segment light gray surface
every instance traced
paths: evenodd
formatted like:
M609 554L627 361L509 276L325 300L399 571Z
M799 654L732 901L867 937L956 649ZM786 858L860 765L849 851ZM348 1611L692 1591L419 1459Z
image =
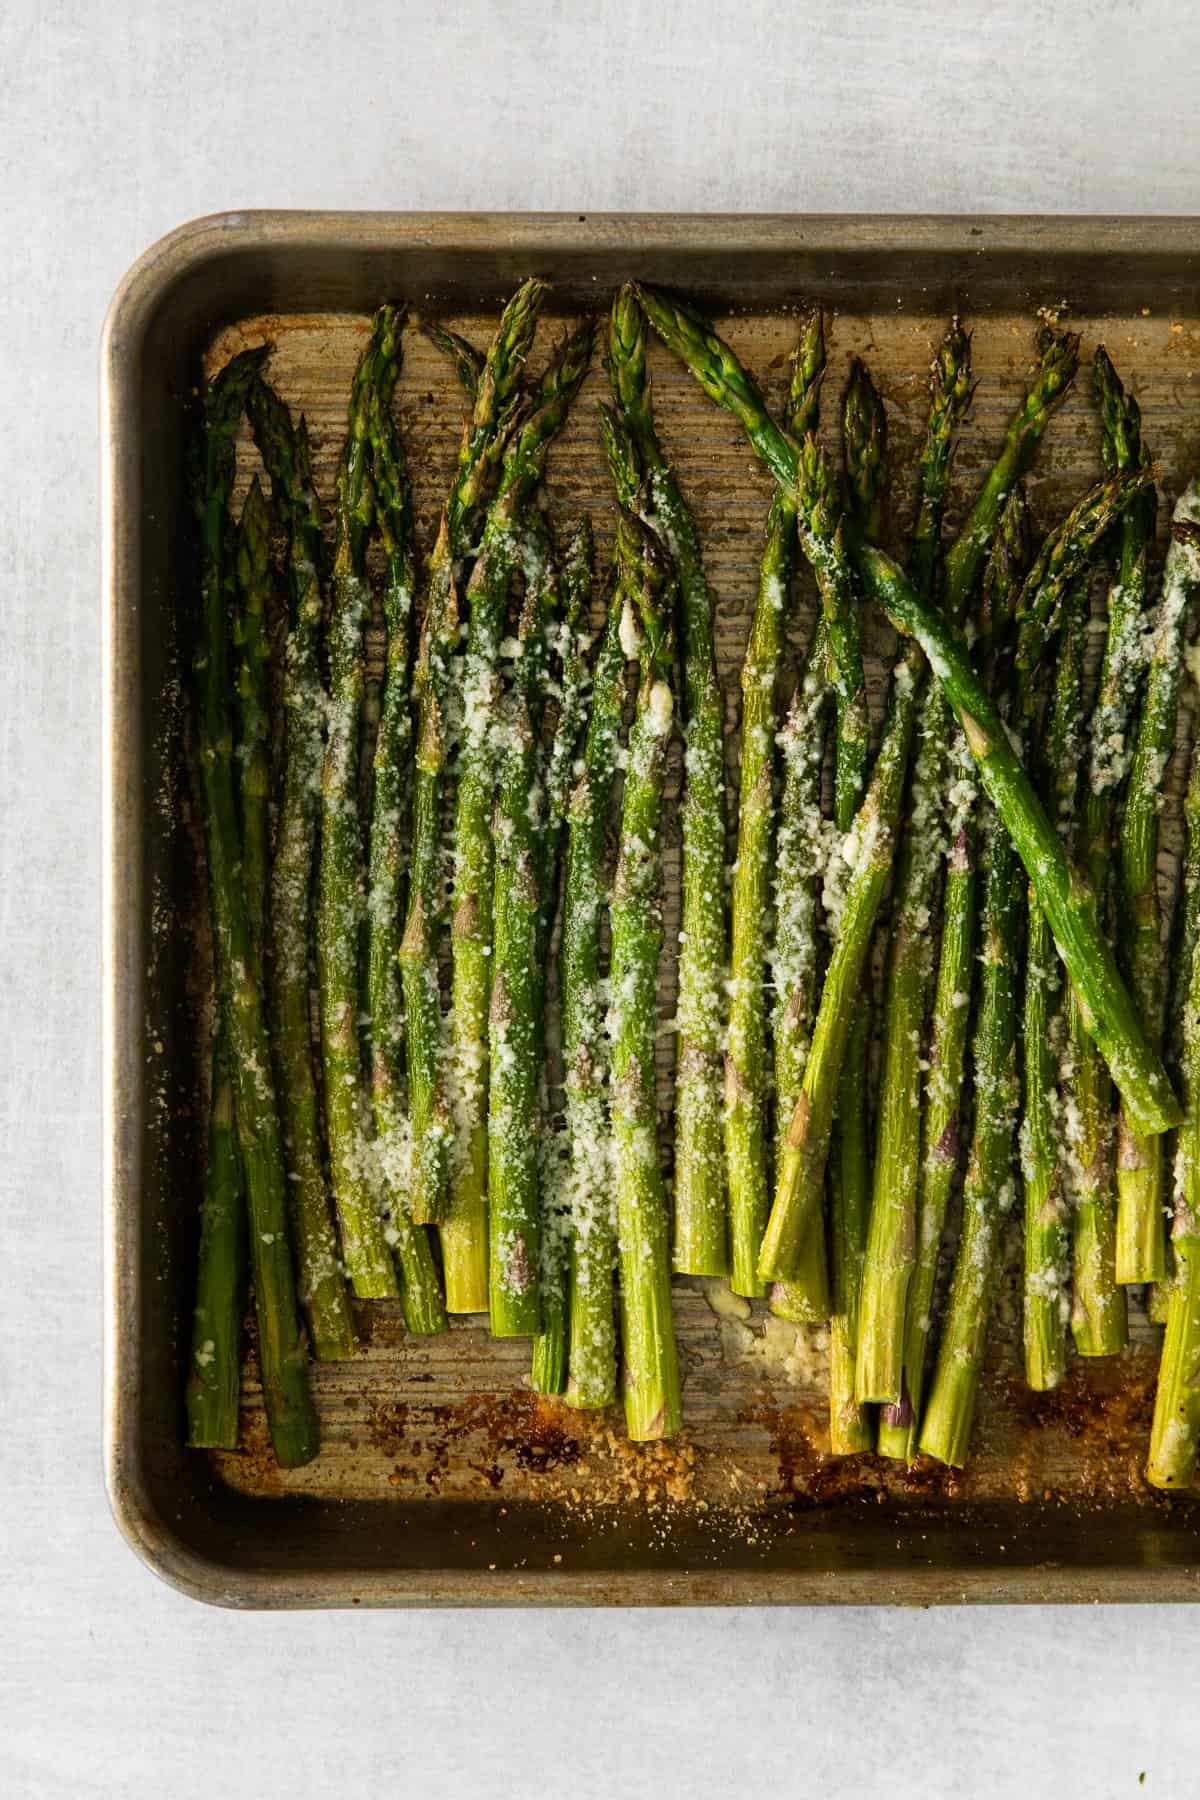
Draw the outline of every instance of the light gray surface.
M1042 1795L1098 1795L1194 1793L1200 1719L1193 1697L1195 1614L1181 1611L248 1617L206 1611L158 1586L134 1561L108 1522L98 1468L98 706L95 385L98 326L115 281L150 240L193 214L234 206L1200 211L1199 16L1185 4L903 5L896 3L587 6L565 1L243 5L8 0L0 19L0 395L0 1006L6 1029L0 1069L0 1549L0 1790L12 1796L306 1795L402 1783L430 1800L478 1789L503 1800L540 1786L569 1795L637 1797L752 1780L785 1794Z

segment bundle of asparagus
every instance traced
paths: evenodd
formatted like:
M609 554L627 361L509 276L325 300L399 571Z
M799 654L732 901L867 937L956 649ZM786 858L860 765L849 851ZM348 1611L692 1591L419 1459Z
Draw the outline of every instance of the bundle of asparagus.
M1000 645L1026 531L1022 501L1010 496L1075 368L1077 340L1046 331L1040 376L1014 420L999 459L948 558L940 592L928 581L921 592L860 528L852 552L862 586L913 643L897 670L882 744L857 828L860 837L799 1093L780 1141L776 1198L760 1252L760 1272L781 1281L799 1270L805 1236L819 1212L837 1089L859 1003L867 950L903 817L904 778L926 664L933 672L992 805L984 833L983 974L974 1035L975 1126L960 1247L933 1391L921 1424L921 1397L939 1244L958 1159L963 1061L972 1002L974 856L968 811L953 819L941 918L941 968L930 1022L926 971L911 941L915 846L927 832L929 784L970 806L971 783L917 770L903 845L885 1022L876 1194L859 1295L857 1402L883 1400L879 1449L911 1456L917 1446L948 1461L965 1457L1005 1207L1011 1202L1016 1098L1017 854L1030 880L1031 945L1026 1010L1027 1335L1031 1378L1044 1385L1060 1378L1068 1301L1066 1188L1075 1202L1076 1337L1088 1344L1086 1317L1123 1304L1123 1289L1097 1275L1095 1178L1102 1151L1097 1072L1115 1079L1128 1128L1145 1145L1128 1156L1129 1188L1180 1113L1155 1047L1157 1002L1144 980L1140 1007L1125 988L1087 874L1104 884L1111 801L1098 796L1121 787L1123 744L1139 686L1136 652L1150 508L1135 412L1101 353L1097 372L1111 481L1091 493L1048 542L1016 605L1017 720L1029 748L1038 713L1034 671L1054 637L1063 636L1042 800L1022 768L996 705L955 632L1002 518L1007 522L986 587L982 627L994 688L1007 653ZM655 327L715 400L743 423L754 448L801 513L820 499L818 468L810 450L771 418L751 377L698 314L649 289L640 296ZM1094 773L1083 828L1076 829L1086 591L1079 586L1098 548L1122 518L1122 582L1112 602L1104 684L1092 732ZM1154 796L1174 733L1173 695L1161 676L1141 714ZM1178 540L1167 570L1159 662L1178 669L1184 578ZM1132 787L1125 828L1133 869L1125 888L1149 907L1141 787ZM1071 998L1069 1056L1043 1008L1062 957ZM1067 1109L1074 1129L1092 1131L1083 1148L1059 1127L1058 1085L1068 1080L1090 1101ZM928 1023L930 1076L923 1099L913 1100L912 1077ZM923 1110L921 1177L903 1151ZM1121 1266L1125 1281L1157 1274L1149 1258ZM1161 996L1164 970L1155 911L1153 970ZM914 896L923 930L931 923L928 886ZM805 1011L812 980L796 984Z
M907 574L882 548L887 414L864 363L851 362L838 473L816 436L826 334L819 310L804 317L782 424L729 346L689 307L653 289L623 288L608 320L610 402L599 414L616 509L613 569L593 657L591 535L585 520L560 556L541 499L548 457L590 367L591 323L566 336L535 383L524 374L546 285L531 279L509 301L486 353L442 327L429 331L467 389L470 416L423 575L394 400L403 340L402 311L381 306L354 374L327 547L306 434L264 378L265 349L236 356L208 390L193 480L202 567L193 660L214 950L212 1088L188 1407L191 1443L236 1444L241 1315L250 1277L271 1439L282 1464L316 1454L305 1335L320 1360L354 1353L351 1299L398 1300L414 1334L442 1331L450 1314L488 1311L493 1334L531 1338L533 1387L589 1409L623 1398L632 1439L670 1436L682 1423L670 1272L719 1278L791 1320L830 1322L830 1441L834 1453L966 1461L1009 1215L1023 1184L1025 1370L1039 1389L1063 1379L1070 1331L1080 1355L1109 1355L1125 1343L1126 1287L1152 1281L1168 1325L1148 1477L1166 1487L1191 1480L1200 1432L1200 1252L1196 1194L1200 779L1193 768L1173 985L1164 949L1157 824L1200 565L1200 495L1191 487L1177 504L1157 610L1149 605L1155 498L1136 405L1101 348L1093 361L1106 475L1046 537L1036 558L1022 480L1077 369L1078 339L1044 327L1035 376L953 544L942 543L953 439L971 401L970 339L954 319L935 356ZM741 775L727 951L725 904L724 717L700 533L656 427L646 367L649 326L736 419L776 482L742 680ZM665 1180L656 1080L666 779L679 718L684 747L673 1191ZM865 607L878 605L902 636L874 762L861 643ZM818 620L780 720L792 580L803 562L815 578ZM1112 542L1103 664L1088 721L1090 572ZM232 520L236 437L245 411L265 468ZM286 541L286 650L272 669L273 529ZM386 653L377 720L365 721L367 631L378 614ZM1178 1126L1171 1263L1162 1229L1163 1135ZM882 1009L873 1023L868 969L890 891ZM963 1146L962 1223L952 1259L944 1239ZM556 945L561 1042L546 1020ZM941 1260L953 1268L940 1320L935 1302ZM623 746L630 663L637 665L632 722ZM372 593L371 539L384 577Z

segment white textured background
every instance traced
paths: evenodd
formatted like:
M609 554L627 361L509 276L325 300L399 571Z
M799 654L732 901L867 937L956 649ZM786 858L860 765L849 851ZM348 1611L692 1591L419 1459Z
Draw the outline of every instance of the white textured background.
M1179 1610L236 1617L200 1608L154 1583L120 1542L104 1507L99 1456L98 755L96 372L99 323L120 273L152 239L193 214L251 206L1200 212L1200 13L1190 0L903 4L903 0L610 4L513 0L398 3L4 0L0 20L0 1367L0 1792L16 1800L398 1793L638 1797L751 1785L783 1795L1188 1796L1197 1793L1196 1614Z

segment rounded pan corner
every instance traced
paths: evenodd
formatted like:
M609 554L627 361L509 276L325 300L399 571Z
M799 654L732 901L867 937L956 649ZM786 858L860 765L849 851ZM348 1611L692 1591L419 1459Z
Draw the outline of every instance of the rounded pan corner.
M102 362L105 369L110 368L115 351L134 339L164 293L184 274L229 245L231 241L286 215L269 212L234 210L200 216L175 227L149 245L127 269L117 285L107 308L101 332Z
M197 1551L154 1505L140 1480L131 1477L115 1447L110 1442L106 1452L104 1476L107 1499L115 1526L135 1556L153 1574L183 1597L224 1609L248 1609L260 1604L248 1586L242 1574Z

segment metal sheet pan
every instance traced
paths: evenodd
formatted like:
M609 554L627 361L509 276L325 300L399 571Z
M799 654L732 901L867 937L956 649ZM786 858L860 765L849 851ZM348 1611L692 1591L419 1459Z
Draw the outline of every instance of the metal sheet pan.
M906 522L930 353L946 314L959 308L974 326L979 393L955 463L958 502L989 459L1031 357L1033 312L1067 302L1087 344L1102 338L1135 384L1168 488L1194 467L1200 440L1200 226L1194 220L257 214L202 219L155 245L126 276L106 322L102 368L105 701L106 1431L108 1488L119 1527L153 1569L187 1593L231 1606L1184 1599L1200 1594L1200 1511L1187 1500L1153 1497L1140 1480L1155 1370L1148 1328L1116 1363L1076 1364L1059 1394L1027 1394L1015 1355L1015 1296L1001 1307L972 1466L965 1475L826 1457L822 1336L732 1316L701 1283L677 1291L687 1430L675 1446L628 1446L619 1417L588 1419L527 1392L526 1350L462 1321L441 1340L405 1339L394 1307L360 1307L361 1358L314 1374L325 1447L311 1466L282 1476L270 1459L252 1357L245 1372L242 1452L204 1457L182 1449L182 1362L187 1342L203 1132L204 920L175 664L183 423L202 363L269 336L281 391L308 413L325 492L339 445L349 375L371 309L386 295L438 312L476 334L516 279L534 270L553 280L556 313L601 307L623 277L676 285L713 310L774 393L784 384L796 302L818 300L832 311L830 392L853 351L867 354L890 410L896 530ZM657 348L651 359L661 426L702 526L718 606L720 658L735 742L737 681L769 492L737 430ZM414 337L398 398L426 537L457 437L460 405L446 368ZM610 510L589 400L603 382L598 369L550 466L552 510L565 520L587 507L607 548ZM1098 467L1095 419L1083 392L1073 395L1049 435L1031 491L1044 518L1077 492Z

